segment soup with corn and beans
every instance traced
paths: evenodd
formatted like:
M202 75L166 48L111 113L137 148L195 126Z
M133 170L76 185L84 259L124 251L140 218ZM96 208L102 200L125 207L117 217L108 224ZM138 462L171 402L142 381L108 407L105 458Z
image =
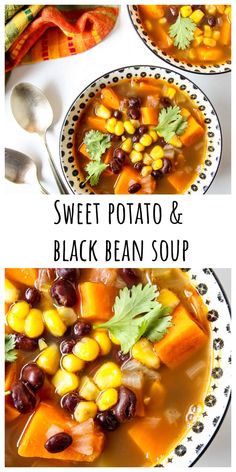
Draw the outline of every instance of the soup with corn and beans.
M208 386L211 365L210 330L207 318L207 309L186 273L178 269L7 269L5 283L6 319L5 351L6 359L5 399L6 409L6 466L152 466L161 462L176 446L201 413Z
M93 192L97 193L116 194L166 194L185 193L200 172L206 149L206 128L203 116L196 104L190 99L188 95L173 84L160 79L150 78L134 78L130 80L122 80L114 86L103 88L90 102L84 111L78 123L75 145L78 150L77 157L77 165L83 177L89 184Z
M231 60L231 5L139 5L138 9L143 26L154 43L164 52L178 60L195 65L214 65L227 62Z

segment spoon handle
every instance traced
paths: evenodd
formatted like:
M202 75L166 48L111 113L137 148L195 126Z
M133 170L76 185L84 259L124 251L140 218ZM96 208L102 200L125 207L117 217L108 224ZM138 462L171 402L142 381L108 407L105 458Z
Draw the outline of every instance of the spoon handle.
M42 185L38 180L38 183L41 193L49 195L49 193Z
M45 133L42 137L44 145L45 145L48 155L50 166L54 177L58 188L61 194L67 194L69 193L67 189L61 179L58 173L56 168L50 151L47 142L46 135Z

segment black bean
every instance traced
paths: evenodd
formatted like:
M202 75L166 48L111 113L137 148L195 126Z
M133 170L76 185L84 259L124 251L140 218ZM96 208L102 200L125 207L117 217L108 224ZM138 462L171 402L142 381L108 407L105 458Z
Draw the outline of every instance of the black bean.
M60 432L50 437L46 442L44 446L49 453L58 453L63 451L69 447L72 443L72 438L69 434L64 432Z
M137 131L136 131L134 135L132 137L132 142L135 143L139 142L140 136Z
M117 134L112 133L111 135L110 133L110 138L112 142L116 142L120 141L120 136L115 135Z
M39 340L30 338L23 334L15 334L14 336L15 344L15 348L20 350L28 352L37 350L38 348L38 341Z
M141 184L137 182L129 186L128 191L129 193L133 194L138 192L141 188Z
M162 174L161 170L153 170L151 174L152 177L156 180L158 180L163 177L163 172Z
M130 359L130 355L129 353L125 354L122 350L118 350L115 355L115 357L118 363L121 364L125 363L126 362Z
M112 411L110 410L108 410L97 414L96 416L96 420L99 425L99 426L108 431L113 431L117 429L119 425L119 423L116 417Z
M70 307L74 306L76 304L77 298L75 289L71 283L71 282L65 279L60 279L55 281L51 287L50 292L52 297L55 302L59 305Z
M63 278L75 283L77 280L79 276L80 271L78 270L80 269L70 268L62 268L56 270L57 277Z
M114 158L119 161L119 162L123 164L124 163L126 158L126 154L124 150L120 148L116 148L114 152Z
M73 327L73 336L77 339L79 339L90 334L92 329L92 326L90 322L81 320L81 321L76 322Z
M173 5L168 8L167 8L166 12L166 16L170 21L174 20L178 17L179 11L179 7Z
M66 410L72 414L73 414L75 409L77 405L81 399L79 393L77 392L72 392L63 396L61 400L61 406L66 409Z
M170 159L165 158L163 159L162 160L162 168L160 170L162 174L169 174L171 172L172 168L172 163Z
M39 389L43 386L45 378L45 375L41 368L35 363L29 363L24 366L21 372L21 381L25 383L30 388L35 391Z
M141 98L139 97L130 97L129 100L129 107L135 107L139 108L141 105Z
M129 107L127 111L127 113L130 119L138 120L140 117L140 112L139 108L135 107Z
M138 274L135 270L136 269L127 268L125 269L120 269L119 273L129 288L133 286L134 285L138 285L136 284L140 283L140 278Z
M122 117L122 112L118 110L114 110L113 113L113 117L114 117L118 120L120 120Z
M144 125L141 125L138 129L138 133L140 137L144 135L143 134L147 133L148 131L148 127Z
M164 147L166 144L166 140L165 142L164 138L160 137L158 137L158 140L156 144L162 147Z
M120 173L122 169L122 165L121 162L115 159L112 159L109 165L110 169L114 174L118 174Z
M205 5L191 5L193 11L197 10L201 10L204 11L205 7Z
M13 403L14 407L21 413L28 413L34 409L36 405L36 397L32 390L26 386L23 382L19 381L15 383L12 385L11 396Z
M135 414L136 408L136 396L133 391L132 391L126 387L122 386L119 389L119 395L117 404L112 408L112 411L116 417L119 423L122 423L133 418Z
M171 100L167 97L163 97L163 95L160 99L160 105L165 108L167 108L171 106Z
M216 25L217 21L215 16L211 15L206 15L206 22L210 27L214 27Z
M25 294L25 299L31 306L35 306L36 305L40 302L41 296L40 291L33 287L30 287L26 289Z
M144 165L140 160L139 162L135 163L133 167L138 171L140 172L142 169Z
M77 342L73 339L64 339L60 344L60 352L63 354L67 354L72 352L73 348L76 343Z

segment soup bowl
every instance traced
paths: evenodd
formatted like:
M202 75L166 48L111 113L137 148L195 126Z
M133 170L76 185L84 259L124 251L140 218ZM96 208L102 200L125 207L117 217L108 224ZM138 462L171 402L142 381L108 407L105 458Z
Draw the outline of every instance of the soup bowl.
M184 71L192 72L198 74L220 74L232 71L231 70L231 59L227 60L214 64L208 65L204 64L198 65L195 64L190 61L184 61L168 53L168 48L166 51L161 49L157 44L150 36L148 32L144 27L139 12L138 5L128 5L127 7L131 21L137 33L145 45L158 57L166 62L170 65L178 68Z
M220 163L222 148L222 139L220 123L216 112L210 101L200 88L186 77L169 69L147 65L138 65L125 67L107 73L92 82L81 92L69 108L63 123L60 136L60 154L62 170L72 193L78 194L101 193L116 193L115 186L104 190L99 187L89 185L86 174L83 168L83 156L77 151L83 138L78 137L80 131L84 132L80 124L96 98L103 93L104 88L118 87L127 82L128 84L134 81L153 81L158 84L163 83L165 88L177 91L188 107L201 118L205 130L203 147L200 154L200 150L192 152L193 146L187 147L188 156L191 160L191 155L197 158L186 184L180 189L170 186L163 190L140 192L138 193L172 193L203 194L208 190L216 175ZM123 192L119 190L117 193L129 193L127 190ZM188 163L184 159L184 165L188 167ZM161 182L165 182L165 176ZM198 146L199 142L193 145Z

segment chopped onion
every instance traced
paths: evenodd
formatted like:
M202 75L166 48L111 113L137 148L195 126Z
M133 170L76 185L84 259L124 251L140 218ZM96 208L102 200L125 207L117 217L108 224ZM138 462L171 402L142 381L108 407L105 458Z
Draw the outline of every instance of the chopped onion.
M90 434L86 434L73 441L73 449L82 454L89 456L93 454L94 450L94 436L91 432Z
M169 159L173 159L175 155L175 150L173 146L166 144L168 145L165 145L163 149L164 151L164 157Z
M93 432L94 430L94 420L91 418L86 421L79 424L72 428L73 435L85 435Z
M154 428L160 423L161 419L157 417L147 417L144 419L145 425L146 426L152 427Z
M113 286L118 288L122 288L126 285L124 281L117 273L117 269L93 269L91 272L90 276L90 280L93 282L100 282L106 285Z
M56 434L61 433L59 432L63 432L63 429L62 429L56 425L51 425L49 429L47 430L46 434L46 438L48 439Z
M122 376L122 384L128 387L132 390L139 391L143 389L144 383L144 376L143 372L139 371L131 371L127 370L129 371L123 371Z
M155 190L156 184L156 183L152 176L150 175L149 175L145 177L142 177L141 182L142 190L147 194L153 194Z
M169 408L165 410L164 415L165 416L167 420L170 425L175 424L176 424L177 420L181 417L181 413L175 408Z
M160 376L159 372L155 371L154 369L150 369L138 361L134 359L132 359L123 364L121 368L123 372L126 371L135 372L136 374L134 375L137 375L137 372L140 372L144 374L144 376L148 377L150 379L156 380L160 380L161 376Z
M186 373L190 380L194 380L201 372L204 368L205 366L205 362L202 360L200 360L192 366L186 370Z

